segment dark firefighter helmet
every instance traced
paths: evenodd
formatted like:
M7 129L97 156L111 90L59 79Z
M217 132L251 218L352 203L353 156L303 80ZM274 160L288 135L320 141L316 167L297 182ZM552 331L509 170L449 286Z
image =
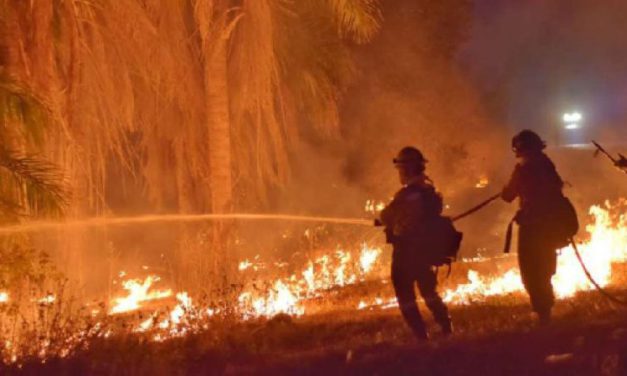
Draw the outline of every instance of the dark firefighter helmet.
M523 130L512 138L512 148L516 151L540 151L546 148L546 143L541 139L539 135L534 132L530 130Z
M397 166L412 166L417 168L420 172L424 171L427 161L424 157L422 153L416 148L408 146L401 149L397 155L393 160L393 163Z

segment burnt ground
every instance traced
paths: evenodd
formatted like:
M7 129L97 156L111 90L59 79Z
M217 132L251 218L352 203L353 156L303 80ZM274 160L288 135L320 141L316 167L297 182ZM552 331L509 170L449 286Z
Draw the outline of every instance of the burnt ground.
M0 374L53 375L93 374L100 375L221 375L260 374L329 375L333 374L382 375L627 375L627 307L612 304L595 292L584 292L571 299L557 301L554 324L544 328L537 328L522 295L515 295L492 298L485 302L451 308L457 333L451 338L441 338L430 321L434 334L428 344L416 343L409 333L396 309L369 311L347 311L294 319L286 316L252 322L216 322L205 332L162 343L149 342L141 336L133 335L89 342L86 348L65 359L48 359L44 365L37 361L27 362L18 367L0 368ZM627 291L622 284L609 289L627 302Z

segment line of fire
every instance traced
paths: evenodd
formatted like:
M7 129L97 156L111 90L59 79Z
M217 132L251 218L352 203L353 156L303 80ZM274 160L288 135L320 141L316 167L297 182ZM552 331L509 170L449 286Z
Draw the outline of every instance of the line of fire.
M624 1L408 0L0 0L0 374L15 375L346 375L627 375L627 57Z

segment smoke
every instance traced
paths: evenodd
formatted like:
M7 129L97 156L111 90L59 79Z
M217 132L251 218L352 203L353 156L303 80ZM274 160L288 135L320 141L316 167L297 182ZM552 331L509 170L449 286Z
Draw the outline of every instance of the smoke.
M281 195L284 202L296 198L291 208L307 208L316 213L323 212L346 215L359 215L364 200L371 198L387 200L399 186L390 160L400 148L410 145L420 148L429 160L427 172L444 195L450 214L457 213L501 189L515 163L509 149L509 139L520 128L536 129L551 145L563 111L570 111L574 105L585 114L585 125L579 137L583 142L593 138L607 142L625 139L627 128L622 125L626 117L623 103L626 96L627 50L622 47L626 36L620 15L627 11L627 3L616 0L601 3L585 1L476 1L473 6L463 0L449 0L444 2L405 1L383 6L383 28L373 42L356 50L358 78L344 95L341 110L342 138L333 141L306 138L296 157L296 170L290 186ZM607 162L593 159L591 150L564 150L551 148L548 152L555 160L560 174L573 186L565 191L576 203L583 218L589 205L620 195L621 177ZM497 202L459 225L468 235L464 241L468 253L479 248L500 249L505 226L516 208ZM474 187L483 177L491 183L483 190Z
M383 5L384 21L380 32L373 42L354 49L357 73L356 78L349 89L343 93L340 108L341 138L325 139L312 134L305 134L300 145L293 145L293 177L285 189L276 192L270 206L276 211L364 217L364 202L369 199L387 202L399 187L398 176L390 161L403 146L412 145L422 150L429 161L426 171L443 194L451 215L455 214L484 199L498 190L508 174L512 161L504 157L510 154L506 129L486 112L480 96L456 61L456 55L466 39L471 27L472 8L467 0L448 0L435 3L430 1L406 1ZM477 243L493 243L500 238L492 230ZM499 226L509 216L488 208L487 214L498 219ZM485 189L476 189L477 182L487 179L492 183ZM466 230L471 231L475 221L461 225ZM467 245L470 250L481 246L470 240Z
M299 149L295 156L296 164L314 173L296 172L296 179L304 178L305 190L315 181L317 186L339 184L357 189L374 198L388 198L399 185L390 159L404 146L413 145L421 149L429 160L428 173L445 194L456 195L475 185L481 177L490 176L500 163L504 151L508 151L502 127L493 123L485 112L479 96L464 76L455 61L455 55L470 27L471 6L465 0L449 0L440 3L407 1L383 7L384 22L381 32L372 43L355 49L358 74L350 89L343 93L341 107L341 139L323 141L312 136L304 140L305 147Z

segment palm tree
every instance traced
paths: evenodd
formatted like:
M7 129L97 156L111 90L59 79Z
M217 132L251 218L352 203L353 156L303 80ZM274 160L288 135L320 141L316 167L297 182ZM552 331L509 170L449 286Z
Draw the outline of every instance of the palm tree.
M34 146L40 145L44 121L47 117L47 112L42 102L25 88L11 82L5 77L0 76L0 219L4 221L16 221L24 216L62 215L69 198L67 187L63 174L58 167L36 154L26 151ZM11 144L15 147L21 147L22 151L11 150Z
M366 42L378 30L379 18L375 0L41 0L35 2L0 1L0 44L10 52L3 65L15 81L36 92L47 110L49 126L42 133L42 153L62 167L76 191L69 207L73 215L103 214L119 203L107 195L109 187L141 185L147 195L129 195L128 202L147 197L152 210L205 211L222 212L261 201L269 187L281 186L289 176L289 156L300 132L307 129L330 136L337 130L337 102L353 72L349 44Z
M17 3L7 0L0 0L4 21L4 42L13 52L8 65L18 78L46 99L57 128L47 131L46 148L88 194L88 207L99 212L107 206L104 190L107 170L111 164L130 170L130 175L144 179L150 197L158 205L168 201L165 182L176 181L179 210L227 210L238 187L262 192L269 185L281 184L289 174L289 146L303 125L331 135L337 126L336 102L352 72L351 60L346 42L366 42L378 30L379 16L375 0L181 0L177 1L95 0L88 2L73 0L44 0L34 3ZM210 185L207 197L198 184Z
M334 133L337 125L337 104L338 96L352 72L352 66L345 39L361 42L368 41L378 29L380 16L374 0L307 0L292 2L281 0L196 0L195 5L195 17L201 37L205 71L205 86L207 101L212 199L212 210L219 212L227 210L234 190L232 174L252 191L263 193L268 184L282 184L289 174L289 144L298 134L298 123L315 127L317 131L328 134Z

